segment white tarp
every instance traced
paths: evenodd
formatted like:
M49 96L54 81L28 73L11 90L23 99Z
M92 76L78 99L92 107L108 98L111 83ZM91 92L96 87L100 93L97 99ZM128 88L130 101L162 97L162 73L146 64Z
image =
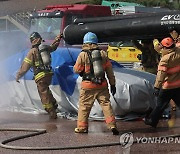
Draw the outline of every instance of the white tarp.
M155 104L155 98L152 93L153 93L153 86L155 78L155 75L130 69L119 67L113 64L116 80L116 85L117 91L113 99L111 95L111 103L115 114L117 118L125 118L131 115L141 115L147 111L150 106L153 107ZM7 67L5 73L2 73L6 76L1 80L0 87L0 108L4 110L8 110L21 112L38 113L45 113L40 100L34 80L32 80L32 73L30 70L20 81L20 83L17 83L14 76L26 54L22 53L11 57L4 63L1 66L8 63L9 66L5 65L10 69L8 71ZM53 53L52 57L54 62L53 64L54 74L52 84L50 87L55 98L56 98L59 105L59 112L63 113L63 112L71 114L77 114L78 107L79 91L80 87L81 77L76 74L74 74L72 70L74 62L71 64L69 56L75 61L77 57L78 53L74 54L73 49L70 56L65 47L64 49L63 49L57 49L57 51ZM103 119L103 114L99 104L96 101L90 113L90 117L94 119ZM11 66L9 63L11 61Z

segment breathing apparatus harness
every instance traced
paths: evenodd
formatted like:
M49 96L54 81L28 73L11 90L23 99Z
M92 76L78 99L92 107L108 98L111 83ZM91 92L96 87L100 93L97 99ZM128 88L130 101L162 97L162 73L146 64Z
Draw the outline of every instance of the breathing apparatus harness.
M51 55L49 50L50 46L48 45L40 44L38 47L38 56L39 64L37 67L36 65L35 74L36 75L41 72L50 72L52 70L51 63Z
M82 50L82 52L86 52L88 56L90 63L90 73L85 73L83 72L82 78L84 79L82 80L87 80L92 82L96 84L101 84L105 78L105 75L104 70L102 64L102 57L99 49L95 49L91 50Z

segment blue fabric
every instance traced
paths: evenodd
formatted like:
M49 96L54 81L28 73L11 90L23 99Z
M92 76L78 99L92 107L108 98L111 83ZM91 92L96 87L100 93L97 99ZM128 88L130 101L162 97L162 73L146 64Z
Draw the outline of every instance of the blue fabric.
M73 94L76 83L76 81L79 75L74 73L73 71L73 67L79 54L81 51L81 49L79 48L59 48L54 52L52 54L52 65L54 73L53 79L52 81L52 85L60 85L61 89L67 93L67 94L71 95Z
M52 66L54 74L54 75L52 79L52 85L60 85L61 89L67 93L68 95L72 95L74 91L76 83L76 81L79 75L74 73L73 71L73 67L79 54L81 51L81 49L79 48L73 48L61 47L51 54L52 58ZM6 59L2 62L0 64L1 68L4 68L5 72L2 73L6 75L5 79L8 80L15 80L16 73L20 67L29 49L27 49L12 56ZM33 71L31 70L29 70L22 79L27 80L33 80ZM113 68L114 67L124 67L114 61L112 61ZM1 83L5 81L1 80Z

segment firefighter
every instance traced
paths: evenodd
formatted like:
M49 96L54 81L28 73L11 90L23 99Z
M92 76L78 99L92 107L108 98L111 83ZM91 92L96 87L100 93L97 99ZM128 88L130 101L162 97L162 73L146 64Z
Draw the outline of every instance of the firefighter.
M171 27L168 27L168 30L171 37L174 41L176 45L176 47L180 47L180 36L176 30L173 26L169 26ZM154 39L153 42L154 48L158 53L162 54L161 51L161 50L163 47L161 43L160 43L158 39Z
M36 82L39 95L44 108L49 114L50 119L56 119L57 117L56 109L58 105L57 106L56 100L53 96L50 89L49 90L49 86L51 82L53 73L52 70L51 65L51 61L50 52L52 52L56 50L59 45L60 40L62 35L57 35L54 41L51 45L45 45L41 42L43 42L42 38L38 32L33 32L30 36L30 41L32 46L24 60L19 70L16 75L16 81L19 82L19 79L23 76L24 76L27 71L32 67L33 69L35 82Z
M168 29L170 35L174 41L176 45L176 47L180 47L180 36L177 31L173 26L169 26ZM160 53L162 48L164 48L162 46L156 38L153 42L154 42L154 46L156 51ZM176 106L173 100L170 100L171 109L174 111L176 111Z
M176 47L173 39L169 37L166 38L165 38L161 41L161 45L163 48L161 49L162 55L162 57L159 63L158 67L158 71L154 87L155 90L154 93L157 97L157 105L148 118L145 118L145 124L150 125L153 127L156 127L161 116L161 115L167 106L170 100L172 99L179 108L180 106L180 95L179 97L180 91L180 48Z
M140 57L138 54L138 59L141 60L142 68L143 71L151 73L156 75L157 73L157 68L159 61L159 55L154 49L153 43L152 40L142 40L140 44L138 41L133 40L134 45L140 50L141 50L142 54Z
M162 57L163 55L163 53L161 51L163 48L162 44L160 43L158 39L154 39L153 41L154 49L160 54L161 54ZM170 100L170 104L171 108L172 111L176 111L176 105L173 100ZM177 47L177 44L176 45Z
M176 29L173 27L168 27L171 38L172 37L176 44L176 47L180 47L180 36ZM170 103L172 107L171 107L174 112L176 110L176 106L174 102L174 101L171 100Z
M111 104L110 103L110 97L107 80L106 81L105 74L106 74L108 79L111 86L111 92L113 96L116 92L115 81L115 77L113 72L112 65L110 61L107 56L107 53L104 51L99 49L98 44L97 46L98 40L97 35L91 32L89 32L84 35L82 49L81 53L80 53L74 66L74 72L79 74L82 78L81 89L80 88L79 108L78 113L77 128L75 128L75 133L88 133L88 118L92 107L95 100L97 100L101 107L103 111L105 117L105 121L107 125L108 128L112 131L113 135L117 135L120 133L119 132L116 127L116 123Z

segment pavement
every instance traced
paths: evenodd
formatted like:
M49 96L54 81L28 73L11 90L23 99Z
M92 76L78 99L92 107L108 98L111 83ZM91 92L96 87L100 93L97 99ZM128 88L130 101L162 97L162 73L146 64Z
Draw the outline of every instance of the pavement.
M174 122L174 126L168 127L168 119L161 119L156 129L145 125L142 120L130 121L126 122L121 120L117 121L117 125L120 132L120 136L113 136L110 130L107 129L105 123L102 121L89 121L89 134L78 134L74 133L74 129L76 126L76 122L77 121L59 117L57 120L50 120L47 114L32 114L16 112L1 111L0 116L0 129L22 128L25 129L46 129L47 133L17 140L6 144L15 147L19 146L22 147L50 147L53 149L33 150L25 150L7 149L0 146L0 154L75 154L102 154L100 153L107 154L138 154L142 153L161 154L176 154L180 153L180 146L177 145L180 143L180 137L173 138L172 136L168 138L163 137L159 138L160 136L175 135L180 134L180 110L172 111L172 116L171 123ZM1 142L7 139L18 136L23 135L29 134L29 132L23 131L0 131L0 140ZM60 150L60 148L65 147L87 146L92 145L98 145L107 144L107 146L99 147L86 148L76 149L68 149ZM131 145L129 142L132 138L138 142ZM120 145L120 139L124 146Z

